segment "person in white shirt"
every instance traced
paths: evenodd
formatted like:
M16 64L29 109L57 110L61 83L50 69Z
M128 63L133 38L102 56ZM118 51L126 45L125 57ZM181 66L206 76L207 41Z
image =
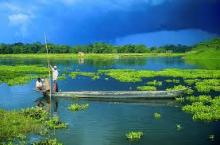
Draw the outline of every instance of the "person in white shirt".
M50 66L52 71L53 87L53 92L58 92L58 86L57 81L59 74L58 69L57 71L57 66L51 67L53 66Z
M37 80L35 86L37 90L42 90L43 88L43 84L41 80L41 78L37 78Z

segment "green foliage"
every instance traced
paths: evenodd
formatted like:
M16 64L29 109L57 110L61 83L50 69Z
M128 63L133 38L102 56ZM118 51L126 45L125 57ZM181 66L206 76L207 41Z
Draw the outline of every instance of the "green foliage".
M100 78L98 74L97 73L89 72L71 72L70 75L71 78L74 79L78 76L83 76L93 78L91 79L95 80Z
M156 87L152 86L139 86L138 85L137 90L142 91L156 91L157 90Z
M109 70L99 70L99 72L122 82L138 82L142 81L142 78L158 77L162 76L163 77L168 77L188 79L199 79L197 78L204 79L215 79L220 78L220 70L213 70L195 69L166 69L158 71L144 70L137 70L119 69L111 69Z
M46 121L46 123L50 130L51 129L56 129L63 128L67 128L68 123L67 125L67 123L62 123L59 119L58 117L53 117L48 121Z
M28 116L27 116L21 112L17 111L8 111L0 110L0 117L1 115L0 124L0 140L6 142L10 140L19 139L25 138L26 134L29 133L41 133L41 131L44 127L39 121Z
M175 83L180 83L180 81L176 79L169 79L164 81L168 82L166 83L172 83L170 82Z
M175 98L175 101L179 103L183 103L185 100L185 98L183 97L179 97Z
M211 91L211 90L216 91L220 91L220 79L207 79L197 82L196 83L196 89L200 92L207 92L207 93Z
M142 131L131 131L127 133L126 134L126 138L131 141L140 140L141 138L144 134Z
M154 118L156 119L160 119L161 118L161 114L157 112L155 113L154 114Z
M167 45L162 47L149 49L144 45L133 45L131 44L119 46L114 46L110 44L99 42L97 42L92 44L86 45L79 45L72 47L73 46L61 45L57 45L49 43L48 46L49 53L76 53L80 52L89 53L144 53L153 52L162 53L166 53L179 52L177 53L188 51L190 50L190 47L181 45ZM32 53L46 53L45 45L38 42L37 43L27 44L22 43L18 42L20 43L8 44L0 44L0 53L3 54L16 54L25 53L23 54Z
M0 73L1 71L0 79L0 83L3 82L9 84L7 85L11 85L24 84L33 79L35 79L39 77L43 77L47 76L48 72L48 68L43 67L34 65L20 65L12 66L0 65Z
M185 86L179 85L177 86L172 87L174 88L169 88L165 90L170 91L175 91L182 90L187 94L192 94L193 92L194 91L190 88Z
M43 140L32 144L33 145L61 145L63 144L57 141L59 140L55 139L45 139L47 140Z
M219 59L220 53L220 38L215 38L217 39L209 40L211 41L202 42L194 47L191 52L187 53L186 57L185 58L189 60L192 59Z
M89 105L90 104L73 104L69 106L68 109L72 111L77 111L84 110L88 109Z
M162 86L162 82L161 81L153 80L155 81L151 81L147 82L147 85L158 86Z
M191 96L189 100L193 103L188 105L183 106L182 110L186 112L188 112L192 114L193 116L193 120L211 121L215 121L220 120L220 97L216 97L212 99L211 98L210 96L199 96L198 98L192 97Z
M191 85L195 84L195 83L200 81L200 79L184 79L184 82L189 85Z

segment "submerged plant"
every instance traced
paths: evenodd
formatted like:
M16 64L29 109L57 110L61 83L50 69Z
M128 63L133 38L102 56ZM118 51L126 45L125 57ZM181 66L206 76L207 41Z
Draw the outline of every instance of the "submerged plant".
M161 114L157 112L154 113L154 118L156 119L160 119L161 118Z
M127 133L126 134L126 138L131 141L138 140L142 139L140 138L145 134L141 131L131 131Z
M89 107L89 104L73 104L69 106L68 109L72 111L76 111L85 110Z

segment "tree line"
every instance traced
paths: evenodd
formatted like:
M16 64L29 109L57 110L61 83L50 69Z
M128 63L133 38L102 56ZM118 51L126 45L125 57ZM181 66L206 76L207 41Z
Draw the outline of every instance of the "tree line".
M131 44L125 45L115 45L99 42L91 44L87 45L67 46L69 45L58 45L50 43L48 44L48 48L50 53L76 53L80 52L89 53L147 53L154 52L158 53L171 52L179 53L189 51L193 48L188 46L182 45L167 45L159 47L148 47L144 45L135 45ZM45 45L38 42L29 44L22 43L18 42L20 43L8 44L0 43L0 54L17 54L24 53L22 54L33 53L46 53Z

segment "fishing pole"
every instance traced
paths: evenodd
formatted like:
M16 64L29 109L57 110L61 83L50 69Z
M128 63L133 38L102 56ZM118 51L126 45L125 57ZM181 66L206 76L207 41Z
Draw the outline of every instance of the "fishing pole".
M50 111L50 115L51 113L51 103L52 97L51 84L52 84L51 81L51 73L50 69L49 65L50 67L49 56L48 58L49 54L47 53L49 53L48 49L47 42L46 34L44 33L45 46L47 54L47 59L49 71L48 70L49 76L48 74L49 80L49 82L50 86L49 84L50 88L49 100L50 98L49 102L50 101L49 105L50 103L50 109L49 107Z

